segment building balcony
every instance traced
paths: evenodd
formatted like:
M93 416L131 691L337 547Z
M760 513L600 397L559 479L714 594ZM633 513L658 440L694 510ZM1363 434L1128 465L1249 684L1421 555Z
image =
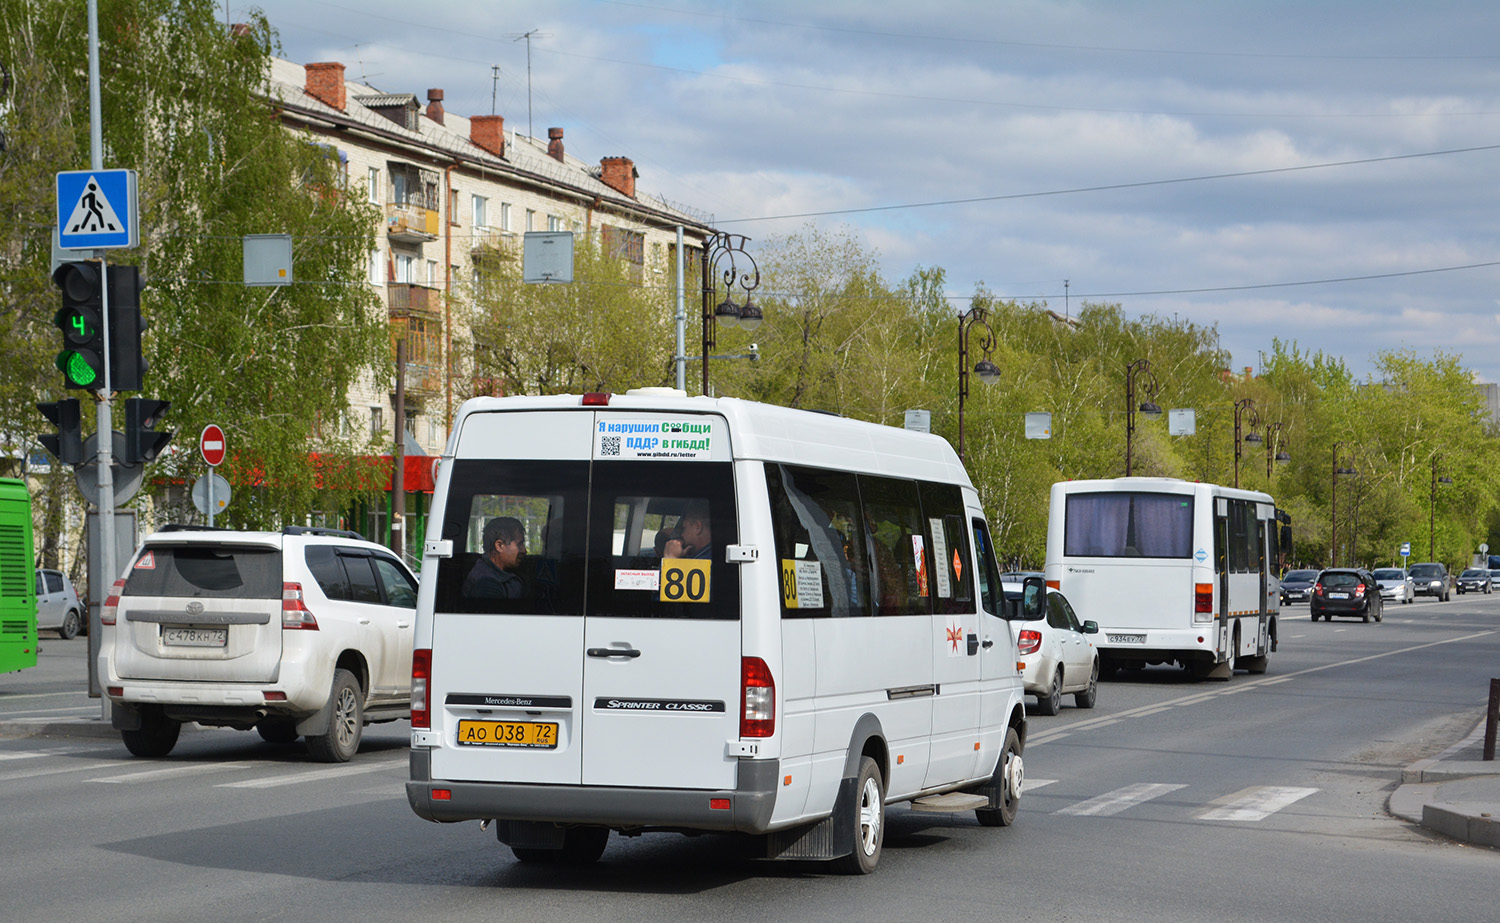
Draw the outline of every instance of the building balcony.
M438 211L410 203L392 203L385 206L386 229L390 239L395 242L413 244L419 244L438 240L439 216Z
M437 289L411 284L391 283L387 285L389 316L394 319L415 316L437 316L441 311L441 294Z
M471 259L478 262L504 260L519 260L522 254L522 238L514 232L491 228L477 227L472 230L471 243Z

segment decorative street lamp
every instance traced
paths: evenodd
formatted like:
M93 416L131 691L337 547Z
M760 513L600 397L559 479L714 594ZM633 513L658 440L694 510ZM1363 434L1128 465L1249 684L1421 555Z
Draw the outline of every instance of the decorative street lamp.
M1125 476L1132 476L1133 434L1135 430L1134 416L1137 408L1150 419L1157 419L1163 411L1153 400L1158 390L1158 384L1152 372L1149 361L1143 358L1127 364L1126 394L1127 412L1127 435ZM1135 399L1135 377L1144 371L1147 380L1142 389L1147 399L1137 406Z
M1245 398L1234 402L1234 486L1237 490L1240 486L1239 474L1242 451L1242 443L1258 444L1263 441L1261 436L1253 430L1259 425L1258 414L1255 409L1253 399ZM1251 432L1242 436L1242 413L1247 407L1250 411L1250 424Z
M1268 484L1273 476L1273 463L1284 465L1290 461L1290 455L1283 449L1277 450L1276 445L1284 428L1284 421L1268 422L1265 427L1266 433L1267 473Z
M706 396L709 392L709 357L716 344L716 323L729 327L739 326L749 332L758 328L763 318L762 310L751 301L751 292L760 285L759 267L744 248L749 240L747 236L716 232L704 240L702 264L702 391ZM715 279L721 272L726 291L723 302L715 305L716 289ZM744 304L736 304L732 298L736 285L745 291ZM743 258L749 265L742 271L738 258Z
M1337 567L1337 487L1339 475L1357 475L1357 471L1353 468L1347 466L1341 467L1339 463L1340 448L1343 442L1335 442L1333 448L1333 473L1331 503L1331 534L1330 567Z
M1438 484L1454 484L1453 479L1447 475L1438 476L1438 461L1440 454L1434 453L1431 460L1432 479L1431 483L1430 504L1429 553L1428 561L1436 561L1435 550L1435 509Z
M968 349L970 328L977 324L983 328L983 338L979 344L985 356L974 365L973 372L983 383L992 385L1000 379L1001 371L990 359L990 354L995 344L995 338L987 319L988 312L982 306L976 305L959 314L959 378L958 401L958 442L957 451L961 461L965 455L964 405L968 392L969 369L968 364Z

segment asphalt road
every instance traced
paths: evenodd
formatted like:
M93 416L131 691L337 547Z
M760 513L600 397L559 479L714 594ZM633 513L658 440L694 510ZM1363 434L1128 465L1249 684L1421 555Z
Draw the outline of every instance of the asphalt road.
M1500 674L1500 594L1389 607L1383 624L1309 622L1304 605L1289 609L1269 674L1221 683L1190 681L1179 671L1157 667L1101 684L1098 708L1033 718L1026 756L1029 783L1015 827L981 829L971 815L926 815L892 807L884 854L875 875L856 879L827 874L819 864L749 861L729 839L658 834L631 839L615 836L598 865L574 870L522 866L478 824L436 825L416 819L404 801L406 723L373 727L355 761L335 768L310 762L299 746L272 746L252 733L212 730L187 735L167 760L134 760L113 736L0 739L0 883L5 919L86 921L309 920L702 920L925 920L1378 921L1492 920L1500 851L1459 845L1389 816L1384 805L1404 766L1453 744L1475 725L1492 675ZM45 679L0 675L0 716L98 713L65 678ZM83 642L44 641L49 677L82 668Z

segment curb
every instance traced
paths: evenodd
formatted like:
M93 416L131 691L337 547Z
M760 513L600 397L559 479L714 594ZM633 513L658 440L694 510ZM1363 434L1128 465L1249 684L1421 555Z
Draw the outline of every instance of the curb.
M1388 810L1391 814L1453 839L1481 846L1500 848L1500 761L1488 762L1451 759L1457 754L1475 745L1484 734L1485 723L1482 719L1465 738L1433 757L1417 761L1401 771L1401 782L1388 799ZM1459 797L1453 800L1444 799L1444 786Z

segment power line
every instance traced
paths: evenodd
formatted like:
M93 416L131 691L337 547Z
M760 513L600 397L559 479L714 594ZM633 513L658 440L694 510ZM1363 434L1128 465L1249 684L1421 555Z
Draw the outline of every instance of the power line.
M1277 174L1468 153L1500 150L1500 144L1312 164L1176 178L1101 185L1064 189L879 206L719 220L717 225L867 213L1013 200L1148 187Z

